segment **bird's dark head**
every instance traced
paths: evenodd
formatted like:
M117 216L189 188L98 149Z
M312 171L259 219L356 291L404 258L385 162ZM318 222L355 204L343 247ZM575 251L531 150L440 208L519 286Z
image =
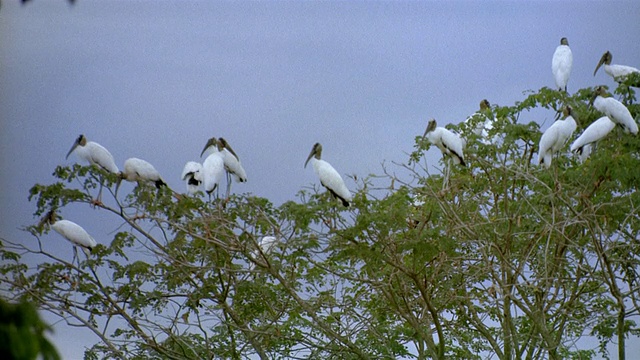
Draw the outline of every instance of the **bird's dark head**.
M87 138L82 134L80 134L76 140L76 144L77 143L81 146L85 146L87 142Z
M427 127L424 134L423 133L423 138L430 132L434 131L436 129L437 125L437 123L435 119L430 119L428 123Z
M224 138L220 137L218 140L218 147L219 151L223 151L221 150L226 149L239 161L240 160L238 156L228 143Z
M487 99L483 99L480 103L480 110L484 110L489 109L491 105L490 104Z
M322 149L322 145L319 143L315 143L307 159L306 159L304 167L306 168L307 165L311 158L314 157L318 160L322 159L321 158Z
M569 45L568 40L566 37L562 37L564 38L561 38L560 43L561 45L565 45L567 46Z
M86 137L82 134L80 134L75 141L71 148L66 155L66 157L64 158L68 159L69 155L75 150L77 146L85 146L87 142L87 141Z
M218 139L214 137L213 137L209 139L201 152L201 158L205 152L212 146L218 147Z
M602 56L594 71L593 75L595 76L595 75L598 70L603 64L610 65L612 60L612 54L608 51L606 51Z
M605 97L608 96L607 92L605 87L601 85L601 86L596 87L592 96L589 103L589 106L592 106L595 99L599 96Z
M48 211L41 219L38 224L37 227L39 231L42 231L45 225L50 225L56 222L57 215L54 208L53 210Z

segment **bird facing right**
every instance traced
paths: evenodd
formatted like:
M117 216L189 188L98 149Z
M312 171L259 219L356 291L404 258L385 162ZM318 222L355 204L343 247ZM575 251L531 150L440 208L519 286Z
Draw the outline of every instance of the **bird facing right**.
M617 82L623 82L628 75L634 73L639 73L640 71L639 69L630 66L614 64L611 64L612 60L612 54L607 50L602 56L597 66L594 71L594 77L600 67L604 64L604 71L610 76Z
M568 105L564 107L563 112L565 119L555 121L543 134L540 139L537 165L543 164L547 168L549 168L551 164L553 155L561 150L566 142L576 129L577 125L575 120L572 115L572 108Z
M638 126L635 120L626 106L614 98L608 96L606 89L602 86L598 86L595 91L591 99L590 104L610 118L612 121L621 126L626 133L630 133L634 135L638 135Z
M349 207L352 196L339 173L327 162L321 159L322 147L320 143L315 143L305 163L305 169L309 161L311 161L315 172L319 178L321 183L333 196L338 198L345 207Z

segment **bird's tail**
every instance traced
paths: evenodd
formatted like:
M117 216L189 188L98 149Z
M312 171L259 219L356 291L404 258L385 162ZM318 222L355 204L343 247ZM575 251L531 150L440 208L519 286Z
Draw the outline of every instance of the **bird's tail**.
M162 179L159 179L155 181L155 185L157 189L159 189L164 186L168 186L167 185Z
M88 257L90 256L92 249L93 248L81 247L83 251L86 255Z

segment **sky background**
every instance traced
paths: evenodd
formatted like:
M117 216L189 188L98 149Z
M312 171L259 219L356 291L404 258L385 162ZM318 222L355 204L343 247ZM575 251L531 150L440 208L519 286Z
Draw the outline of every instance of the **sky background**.
M525 98L522 91L554 86L550 59L562 36L567 37L575 59L567 90L603 84L613 87L614 83L602 70L594 77L592 72L604 51L612 51L614 63L640 67L640 2L561 1L341 2L300 2L130 1L78 0L73 7L63 0L36 0L21 7L18 1L3 0L0 14L0 238L29 242L30 236L18 228L34 223L35 204L27 202L29 188L37 183L52 183L52 172L59 164L72 165L78 158L64 156L80 133L108 148L121 168L128 157L139 157L154 164L171 188L184 192L181 171L185 162L197 159L209 136L225 137L242 160L250 181L234 185L233 191L266 197L279 206L305 187L318 183L311 167L302 168L313 143L322 142L324 156L342 175L382 174L381 163L406 162L415 137L422 134L430 117L442 124L457 123L476 111L483 97L493 104L508 105ZM111 240L118 224L100 211L72 205L61 214L85 227L99 243ZM81 358L84 349L98 340L85 330L58 325L54 338L64 359ZM546 130L555 114L535 112L521 116L521 122L538 121ZM71 255L69 245L54 232L44 237ZM428 151L429 164L436 166L441 154L434 148ZM639 339L634 339L628 353L640 350ZM354 182L347 179L347 186L355 191Z

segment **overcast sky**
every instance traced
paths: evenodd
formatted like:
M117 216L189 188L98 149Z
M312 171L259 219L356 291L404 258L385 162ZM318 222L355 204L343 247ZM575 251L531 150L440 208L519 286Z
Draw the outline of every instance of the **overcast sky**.
M184 162L197 159L209 136L225 137L240 156L250 182L234 185L233 191L267 197L277 205L292 199L304 187L318 182L311 167L303 169L304 162L315 141L323 143L323 157L342 174L381 174L381 162L406 161L416 135L422 134L430 117L442 124L459 122L477 110L480 99L487 98L492 104L509 105L524 98L522 91L554 86L550 59L562 36L568 38L575 62L568 86L569 92L598 84L615 85L602 70L594 77L593 71L604 50L612 51L614 63L640 67L640 2L524 2L518 1L406 2L223 2L78 0L74 7L61 0L37 0L21 7L18 1L2 0L0 20L0 238L30 240L18 228L35 222L32 216L36 206L27 201L28 189L36 183L51 183L55 166L74 163L77 157L64 158L76 137L81 133L109 149L120 168L128 157L138 157L153 163L173 189L185 191L180 176ZM99 242L109 242L116 225L97 210L73 207L63 210L62 215L85 226ZM97 340L85 331L59 326L55 338L65 358L80 358L84 349ZM555 113L535 118L520 117L522 122L537 121L547 127ZM45 238L58 242L72 256L69 247L53 232ZM440 157L437 148L428 151L434 166ZM353 181L346 184L354 191Z

